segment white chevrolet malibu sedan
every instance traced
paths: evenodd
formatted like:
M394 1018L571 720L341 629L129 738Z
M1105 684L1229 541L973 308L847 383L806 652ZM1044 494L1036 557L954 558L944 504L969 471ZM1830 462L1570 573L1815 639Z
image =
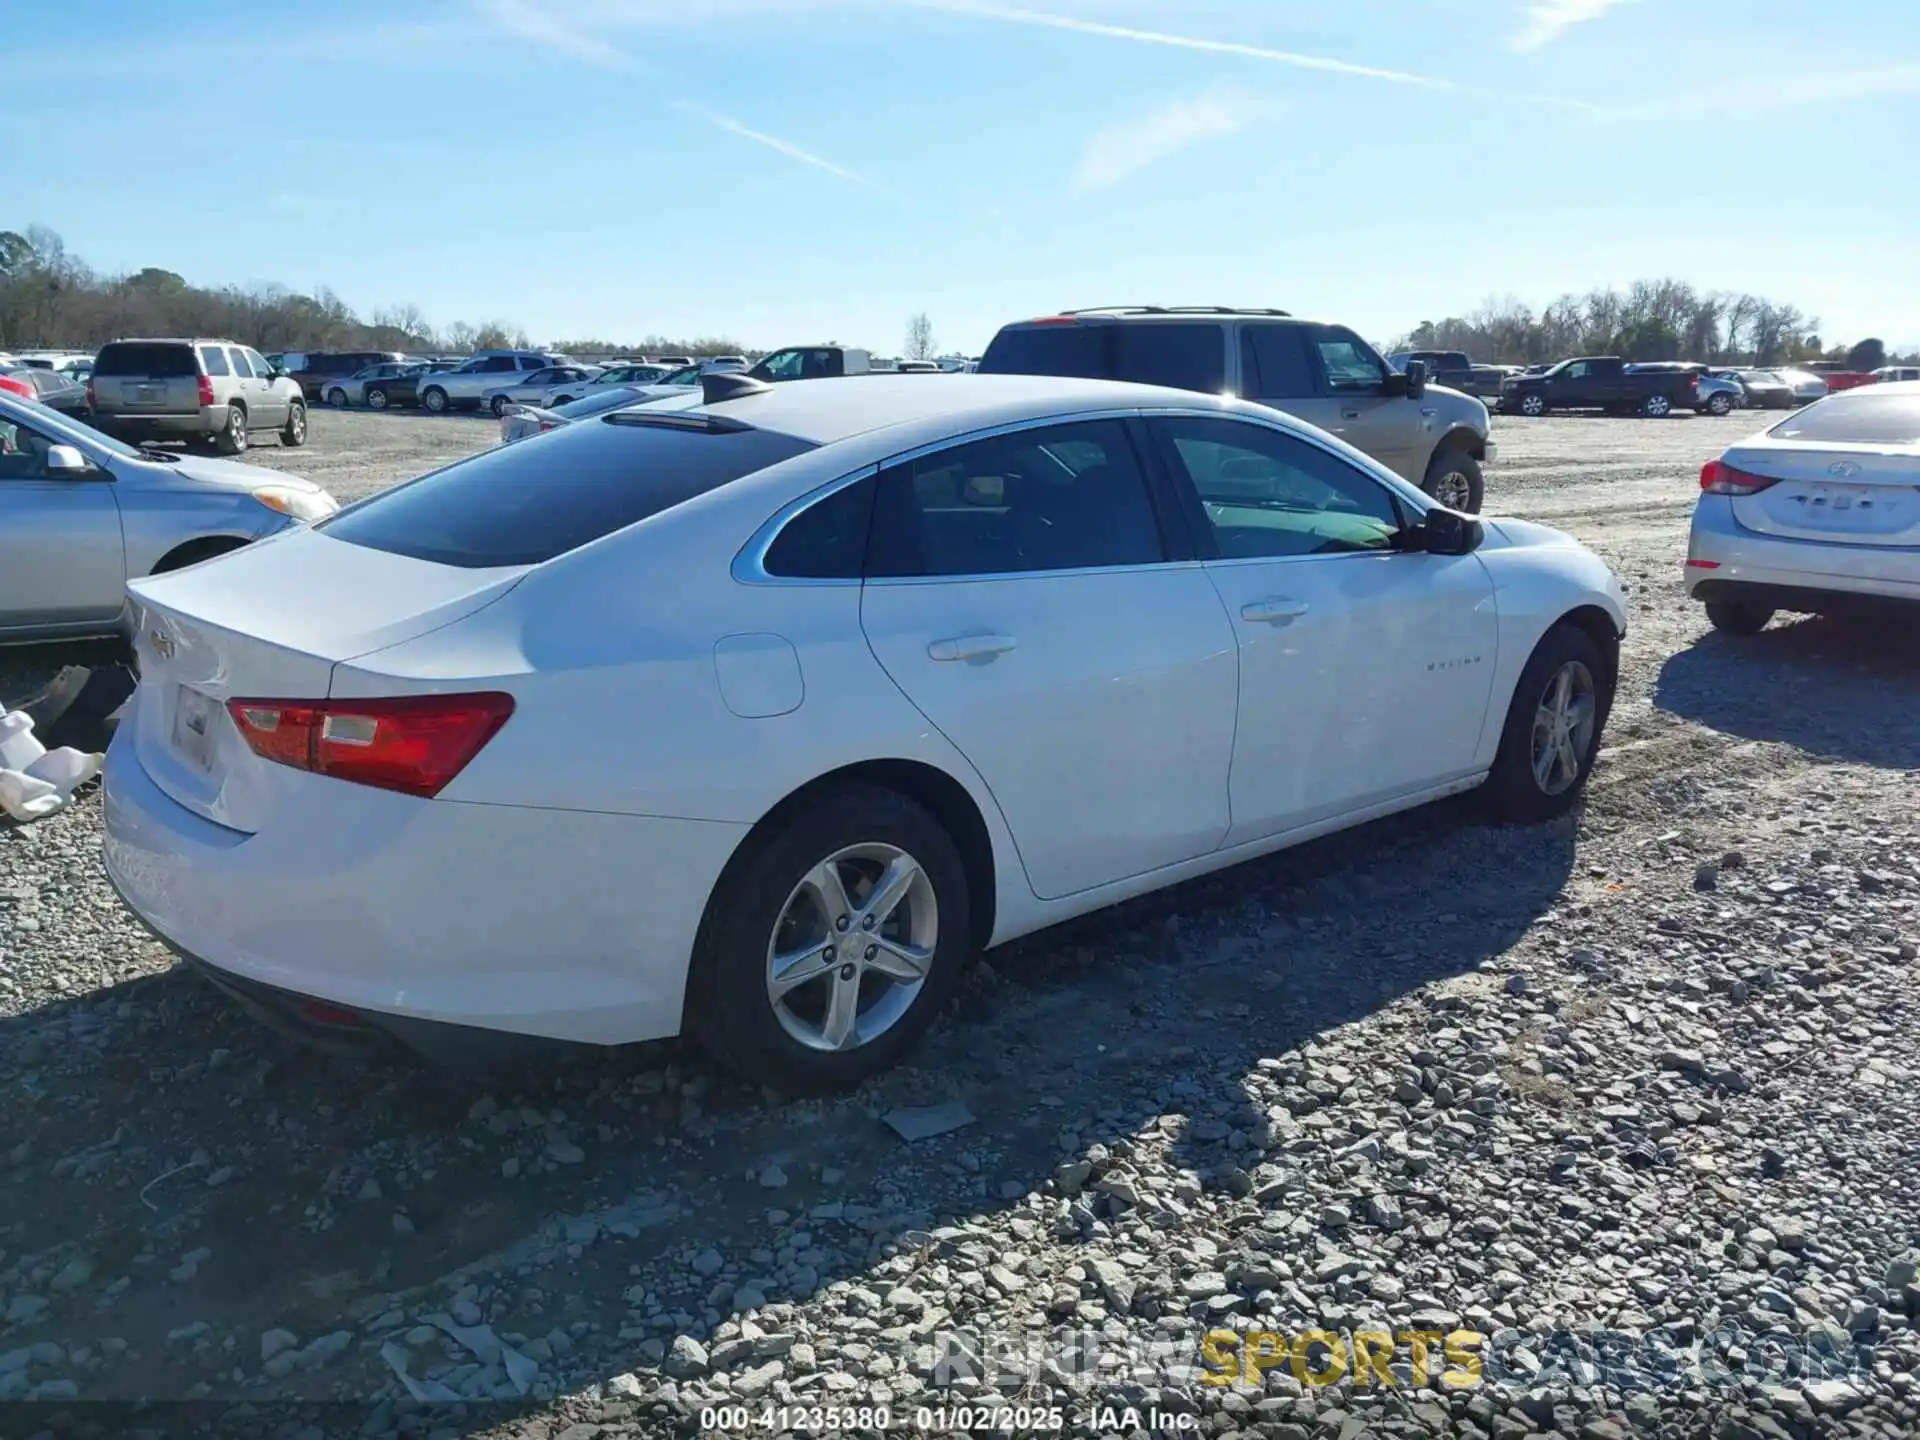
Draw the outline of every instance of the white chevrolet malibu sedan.
M766 383L716 376L683 398L612 412L456 463L204 568L135 582L142 683L106 762L106 867L126 902L173 948L257 1009L311 1031L381 1030L416 1043L480 1030L608 1044L690 1033L742 1074L792 1092L841 1088L900 1058L953 993L969 954L1083 912L1389 813L1482 785L1500 815L1534 821L1567 811L1595 762L1625 624L1620 588L1599 558L1540 525L1457 515L1330 435L1250 402L1098 381L959 375Z

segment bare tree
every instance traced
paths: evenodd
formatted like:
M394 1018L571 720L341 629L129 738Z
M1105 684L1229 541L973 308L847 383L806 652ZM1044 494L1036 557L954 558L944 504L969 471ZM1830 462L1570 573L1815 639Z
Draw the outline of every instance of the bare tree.
M905 345L906 358L921 360L932 358L937 347L931 320L924 311L911 317L907 326Z

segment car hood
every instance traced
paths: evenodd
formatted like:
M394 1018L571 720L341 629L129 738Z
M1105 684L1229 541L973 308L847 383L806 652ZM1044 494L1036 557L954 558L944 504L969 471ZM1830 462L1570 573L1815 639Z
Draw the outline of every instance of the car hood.
M223 489L248 493L266 486L275 486L317 494L324 493L323 488L311 480L271 468L209 458L186 457L171 465L161 462L167 474Z
M1483 548L1550 548L1577 547L1579 542L1565 533L1547 526L1518 518L1481 516L1485 532Z

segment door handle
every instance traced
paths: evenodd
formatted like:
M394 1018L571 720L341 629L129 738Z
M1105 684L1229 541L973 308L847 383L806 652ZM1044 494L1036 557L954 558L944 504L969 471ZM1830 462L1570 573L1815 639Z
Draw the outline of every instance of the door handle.
M1246 603L1241 609L1241 617L1250 622L1272 624L1278 626L1290 624L1308 612L1309 607L1306 602L1282 597L1273 597Z
M937 662L956 662L992 658L1015 649L1016 641L1014 637L996 634L977 634L934 641L928 647L929 658Z
M1341 414L1343 419L1353 420L1357 420L1361 418L1361 412L1357 409L1343 408Z

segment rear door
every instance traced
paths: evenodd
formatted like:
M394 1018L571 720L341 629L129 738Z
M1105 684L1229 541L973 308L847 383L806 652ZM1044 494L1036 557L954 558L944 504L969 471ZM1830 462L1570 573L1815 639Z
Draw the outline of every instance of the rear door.
M48 471L45 456L58 437L0 412L0 631L110 621L122 608L126 575L121 523L111 475L95 468L81 473Z
M973 764L1002 808L1035 893L1051 900L1203 855L1219 846L1228 828L1227 782L1232 750L1237 665L1231 628L1204 571L1170 544L1127 421L1105 418L1037 426L940 450L884 468L878 480L861 618L873 654L908 698Z
M199 372L192 347L184 343L144 342L115 342L104 347L97 358L94 373L96 408L106 413L130 415L176 415L197 413Z

